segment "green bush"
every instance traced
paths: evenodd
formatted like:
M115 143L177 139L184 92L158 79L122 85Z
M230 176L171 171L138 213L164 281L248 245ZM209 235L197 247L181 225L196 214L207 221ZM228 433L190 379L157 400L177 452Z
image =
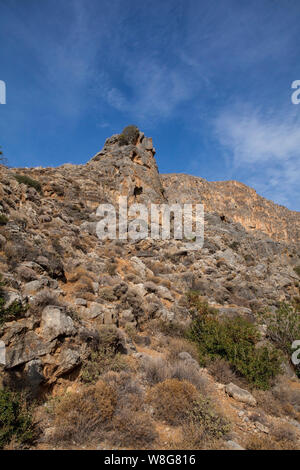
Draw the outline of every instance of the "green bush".
M267 335L281 350L290 355L293 341L300 339L300 311L294 306L284 303L282 303L275 313L270 313L268 312L263 314L263 319L267 326Z
M88 360L84 362L81 371L81 380L86 383L94 383L99 379L101 375L109 371L119 372L120 371L130 369L124 356L120 352L120 339L116 327L108 325L103 325L99 330L99 343L97 349L91 352Z
M294 266L294 270L299 277L300 277L300 265L295 267Z
M5 390L0 390L0 449L1 449L10 442L13 438L21 444L29 444L34 439L34 426L33 426L31 413L26 409L26 405L21 395Z
M2 291L3 281L1 281L2 277L0 274L0 327L5 323L16 319L19 318L26 312L27 308L17 301L15 301L7 308L5 308L5 304L6 302L4 296L4 292Z
M263 314L263 319L267 326L267 334L270 339L290 358L293 352L292 347L293 342L300 339L300 317L299 304L291 305L284 303L282 303L275 313L270 313L268 312ZM296 366L297 375L300 377L300 366Z
M37 181L25 175L15 174L14 176L18 183L28 185L26 186L32 187L38 191L39 192L41 192L42 186L41 188L41 184Z
M9 219L3 214L0 214L0 226L5 225L6 225Z
M125 127L120 135L118 139L119 145L127 145L131 144L135 145L139 136L139 130L136 126L132 125L128 125L130 126Z
M228 361L234 371L246 378L249 383L257 388L266 389L270 387L271 379L275 377L280 371L281 358L279 353L272 347L255 347L258 341L260 336L256 326L242 318L218 320L215 315L207 314L196 316L188 333L188 337L197 344L199 353L200 362L205 365L211 360L222 358Z

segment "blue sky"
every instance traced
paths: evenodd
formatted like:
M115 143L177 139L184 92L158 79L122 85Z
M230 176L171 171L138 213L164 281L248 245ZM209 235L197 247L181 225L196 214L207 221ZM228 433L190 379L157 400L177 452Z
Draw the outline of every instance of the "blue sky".
M0 79L7 83L7 104L0 106L0 143L11 166L52 166L68 162L84 163L100 150L107 137L122 130L125 125L133 123L154 139L160 173L181 172L197 175L213 181L235 179L253 187L262 195L294 210L300 210L300 106L291 103L291 83L300 78L300 0L113 0L0 0Z

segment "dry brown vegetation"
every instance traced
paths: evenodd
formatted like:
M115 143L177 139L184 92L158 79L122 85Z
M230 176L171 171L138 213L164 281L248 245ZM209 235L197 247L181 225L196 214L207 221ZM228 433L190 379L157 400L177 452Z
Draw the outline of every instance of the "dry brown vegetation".
M58 402L54 404L53 412L54 416L54 424L55 430L51 440L58 444L65 442L73 443L74 442L81 443L91 438L92 434L96 437L101 437L106 423L110 421L113 415L117 401L117 397L113 388L103 381L99 381L95 386L83 388L81 392L68 394L60 398Z

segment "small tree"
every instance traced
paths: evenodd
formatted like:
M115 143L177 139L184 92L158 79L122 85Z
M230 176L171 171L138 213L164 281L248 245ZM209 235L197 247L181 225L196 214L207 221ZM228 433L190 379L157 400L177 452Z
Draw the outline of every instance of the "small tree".
M7 159L4 157L1 146L0 147L0 164L6 165L5 164L7 163Z

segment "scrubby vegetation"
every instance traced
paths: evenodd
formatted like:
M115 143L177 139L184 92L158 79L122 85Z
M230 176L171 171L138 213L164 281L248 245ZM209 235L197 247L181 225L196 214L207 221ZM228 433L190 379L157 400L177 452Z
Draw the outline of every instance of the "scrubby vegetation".
M119 136L118 140L120 146L125 145L133 144L134 145L137 141L139 134L139 130L136 126L132 125L128 125L130 126L125 127L122 132Z
M191 423L202 427L207 437L220 437L230 430L228 424L224 418L214 411L210 402L199 393L194 385L186 381L181 381L177 379L168 379L163 382L156 385L151 388L148 393L148 400L154 410L154 414L158 419L162 419L172 425L178 425L186 423Z
M27 307L22 305L19 301L16 300L11 303L8 307L5 307L6 301L4 297L4 293L2 289L4 284L2 280L1 281L2 277L0 275L0 327L5 323L9 321L15 320L23 316L27 309Z
M246 378L250 385L258 388L265 389L269 388L271 384L271 380L278 375L280 371L281 357L277 350L271 346L256 346L260 338L258 330L256 326L243 318L227 319L222 320L218 319L212 310L208 308L199 300L193 298L192 300L196 313L194 313L194 320L188 333L189 338L197 344L199 353L200 362L204 365L211 360L223 358L228 362L235 372Z
M41 192L42 188L41 183L31 178L26 175L15 174L14 176L18 183L28 185L26 186L32 187L35 189L39 192Z
M300 277L300 266L296 266L295 268L294 266L294 270L299 277Z
M20 445L27 446L33 441L35 434L31 413L27 410L27 405L24 398L20 394L14 393L8 390L0 390L0 449L9 444L12 439Z
M298 304L290 305L286 303L282 303L275 313L267 312L263 314L263 319L267 326L267 334L273 343L285 353L289 361L293 353L292 345L295 340L299 340L300 336L300 310ZM295 367L297 375L300 377L300 367L299 365Z
M99 329L98 345L94 351L92 351L87 361L84 362L81 373L81 378L84 383L95 383L99 378L102 375L109 371L119 372L120 371L129 369L129 365L124 356L120 353L119 348L120 347L118 334L115 327L111 326L104 326Z
M69 393L55 401L49 409L50 414L54 419L54 423L55 431L50 439L55 442L83 442L93 436L97 437L101 437L105 429L105 426L111 419L115 410L117 399L116 393L109 385L102 381L98 381L95 386L86 387L81 391L77 393Z
M6 225L8 221L9 220L7 216L3 214L0 214L0 226Z

